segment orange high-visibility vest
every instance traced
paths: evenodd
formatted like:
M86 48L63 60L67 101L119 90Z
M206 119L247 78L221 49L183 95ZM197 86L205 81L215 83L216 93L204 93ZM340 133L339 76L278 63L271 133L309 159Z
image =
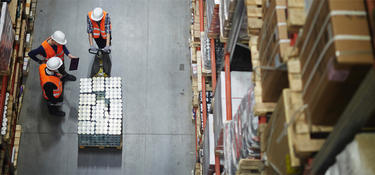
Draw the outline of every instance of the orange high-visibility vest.
M55 76L48 75L45 70L47 66L45 63L39 66L40 82L41 88L42 86L43 97L47 100L49 100L45 93L44 86L45 84L49 82L54 84L54 85L58 88L53 90L53 95L55 98L59 98L61 95L63 91L63 87L60 78L59 78Z
M88 14L88 16L92 24L93 30L93 34L92 32L93 38L99 38L101 35L103 39L107 39L107 34L105 30L105 21L107 13L107 12L103 10L103 17L100 23L100 27L98 24L98 23L91 18L92 11L91 10ZM111 29L111 24L110 27Z
M41 44L44 49L46 53L46 60L47 60L52 57L60 57L64 62L64 55L63 46L61 45L57 45L57 52L55 52L55 51L52 47L47 41L49 40L47 39Z

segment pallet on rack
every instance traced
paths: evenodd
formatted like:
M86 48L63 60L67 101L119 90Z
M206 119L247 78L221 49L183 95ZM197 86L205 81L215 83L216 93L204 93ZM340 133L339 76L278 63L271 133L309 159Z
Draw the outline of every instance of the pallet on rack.
M261 116L259 119L259 121L260 121L258 126L257 135L260 141L260 151L262 155L265 152L266 138L264 137L265 131L267 127L267 122L265 121L261 121L263 120ZM266 119L266 117L263 118Z
M201 55L201 51L197 51L196 56L197 54L197 79L198 91L202 91L202 76L204 76L202 68L202 62Z
M28 32L32 32L34 28L35 19L36 11L36 6L37 4L35 0L32 0L31 5L29 17L28 28L29 29Z
M17 164L18 156L19 152L19 148L21 136L22 129L21 125L16 125L16 129L14 139L15 137L14 142L14 149L13 147L14 151L13 160L13 164L16 168Z
M12 95L9 95L9 97L7 107L7 116L6 114L7 122L7 128L6 132L7 131L5 135L3 136L3 140L8 143L10 142L10 134L11 126L13 115L12 110L13 112L14 100L14 99Z
M224 2L222 3L227 4L224 6L223 4L223 7L221 11L221 16L222 16L220 20L221 20L220 30L220 40L222 43L226 43L228 40L230 31L232 26L233 18L235 10L238 0L224 0ZM225 13L226 12L228 13Z
M262 115L273 112L274 109L276 105L276 103L270 102L265 102L262 97L262 86L261 77L260 64L258 48L258 35L249 35L250 37L249 46L251 54L251 58L253 69L252 79L255 84L254 93L255 91L255 99L254 114L259 116Z
M26 0L25 5L25 14L27 18L29 17L31 10L31 0Z
M16 23L17 13L18 0L12 0L8 5L9 10L13 26L14 24L14 27Z
M261 1L263 0L246 0L244 1L246 6L252 5L250 6L260 6L261 7L263 2Z
M196 163L195 166L195 174L193 175L202 175L202 167L201 163Z
M249 35L253 34L258 35L263 24L262 4L261 0L246 0L245 2L247 13L247 19L248 29L247 27L248 33Z
M266 138L266 149L265 151L268 161L276 171L282 174L291 174L299 172L298 168L301 164L301 162L309 158L321 148L325 141L325 137L332 131L332 127L328 127L313 125L309 123L304 111L306 107L304 106L301 94L300 92L293 91L289 89L284 89L281 97L273 114L268 122L264 137Z
M193 107L198 107L199 105L199 95L198 86L197 77L193 77L192 82L193 99L192 103Z
M198 30L199 31L194 30L194 25L191 25L191 29L190 32L191 36L190 41L190 45L194 47L199 47L200 45L200 31Z
M297 58L291 58L287 63L288 71L289 87L291 90L298 91L302 91L302 87L303 87L302 83L301 68L300 60Z
M298 33L305 23L306 14L305 9L305 1L303 0L287 0L287 12L288 10L287 17L287 21L288 31L294 33Z
M23 19L22 21L21 30L19 36L19 43L18 58L23 58L24 54L26 44L25 46L26 33L27 25L26 19Z
M236 175L260 175L264 168L264 164L263 161L255 159L241 159L239 162L237 172L236 170Z
M16 21L15 26L15 40L17 44L18 44L20 40L20 36L22 24L23 16L24 4L22 3L21 2L18 6L17 13L17 17L15 23Z
M277 103L269 102L264 102L264 101L261 94L262 94L262 88L261 83L262 82L258 81L256 82L255 83L254 96L255 98L254 113L256 116L260 116L268 114L273 112L275 108Z
M263 7L267 9L264 17L264 21L258 40L259 61L260 66L262 90L262 97L265 102L272 102L276 103L280 96L282 89L287 88L288 84L287 72L284 65L287 59L286 55L290 42L288 35L286 21L286 14L285 10L286 6L286 0L270 0L268 3L268 7Z
M306 18L306 23L303 28L303 32L299 36L301 42L297 42L296 46L300 51L298 58L300 60L304 104L308 104L307 113L310 117L313 124L333 126L337 121L367 73L374 63L373 48L371 41L370 33L368 29L368 22L366 13L351 13L354 12L365 11L364 1L360 0L343 0L339 2L334 0L328 0L324 1L314 1L311 6L310 12ZM338 11L343 12L336 15L332 16L332 14ZM355 37L353 36L367 36L365 37ZM339 38L344 37L344 39Z

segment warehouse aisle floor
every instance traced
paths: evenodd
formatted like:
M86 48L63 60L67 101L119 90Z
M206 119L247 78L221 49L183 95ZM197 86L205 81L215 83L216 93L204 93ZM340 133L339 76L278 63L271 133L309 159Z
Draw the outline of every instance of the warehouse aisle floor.
M195 155L194 150L194 132L191 116L190 54L188 46L190 14L188 1L182 0L38 0L37 9L37 14L33 38L33 48L39 47L40 43L56 30L62 30L67 36L68 42L67 46L72 54L80 57L79 70L72 73L78 78L87 77L91 68L93 56L86 52L89 46L86 31L86 13L99 5L111 15L113 31L112 50L112 76L123 76L125 115L124 124L123 151L79 151L77 144L77 115L79 88L79 81L65 83L64 109L67 114L63 119L48 114L46 106L42 98L38 72L36 63L32 62L27 80L23 106L20 121L23 128L18 165L18 174L23 175L27 174L50 175L85 174L89 175L100 174L114 175L118 174L137 175L155 174L166 175L177 175L191 174ZM69 67L70 61L66 56L66 67Z

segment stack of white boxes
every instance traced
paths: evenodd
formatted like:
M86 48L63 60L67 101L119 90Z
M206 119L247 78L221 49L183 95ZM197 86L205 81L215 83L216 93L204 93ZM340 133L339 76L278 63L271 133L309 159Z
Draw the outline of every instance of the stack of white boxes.
M121 135L122 127L122 104L121 81L121 77L95 77L93 78L80 78L80 96L78 118L78 134L85 135Z

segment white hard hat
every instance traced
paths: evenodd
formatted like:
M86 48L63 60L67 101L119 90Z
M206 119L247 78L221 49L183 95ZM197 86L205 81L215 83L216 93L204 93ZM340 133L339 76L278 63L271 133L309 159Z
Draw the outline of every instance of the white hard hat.
M102 8L98 7L96 8L95 8L91 14L91 18L95 21L100 21L103 17L103 12Z
M48 69L53 71L58 69L62 66L63 62L62 62L61 58L57 57L53 57L49 59L48 60L46 64Z
M67 42L67 40L65 38L65 34L63 32L59 31L55 31L51 36L51 38L59 44L61 45L65 45Z

